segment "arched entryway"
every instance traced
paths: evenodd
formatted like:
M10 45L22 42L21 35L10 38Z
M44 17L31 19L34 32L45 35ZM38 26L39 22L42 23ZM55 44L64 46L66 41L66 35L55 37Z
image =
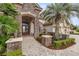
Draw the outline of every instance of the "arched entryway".
M35 18L31 15L27 14L23 14L22 17L22 35L34 35L34 22Z
M30 30L29 32L30 28L29 22L24 22L23 20L22 25L22 34L25 35L29 35L30 34Z

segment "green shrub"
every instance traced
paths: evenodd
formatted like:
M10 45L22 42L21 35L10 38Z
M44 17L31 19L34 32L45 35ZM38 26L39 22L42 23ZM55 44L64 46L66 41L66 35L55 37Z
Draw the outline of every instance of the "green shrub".
M0 38L0 45L1 45L5 46L5 42L9 39L9 35L1 35Z
M11 56L22 56L22 51L18 49L16 50L11 52L7 52L2 55Z
M54 48L58 48L62 47L62 43L61 45L62 41L54 41Z
M75 43L75 39L74 38L70 38L71 43Z
M2 45L0 45L0 54L1 56L4 51L5 53L6 48Z
M9 36L5 35L0 35L0 55L2 55L6 50L6 46L5 42L9 39Z
M55 41L53 43L54 48L58 49L59 48L66 47L74 43L75 43L75 39L73 38L67 38L67 39Z
M71 40L70 42L70 39L67 39L65 40L66 44L70 44Z
M76 31L79 32L79 28L77 28Z
M63 46L67 46L67 41L69 40L63 40L62 42L62 46L65 45Z
M40 36L35 39L41 43L42 39L42 37L41 36Z

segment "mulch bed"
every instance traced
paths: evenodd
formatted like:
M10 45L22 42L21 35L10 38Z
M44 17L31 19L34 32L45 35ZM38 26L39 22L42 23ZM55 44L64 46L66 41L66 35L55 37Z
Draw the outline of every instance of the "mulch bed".
M62 50L70 47L76 44L76 43L69 44L68 46L64 46L60 48L54 48L53 45L47 47L42 44L42 43L37 40L37 41L45 47L53 50Z
M55 50L59 50L68 48L76 44L77 43L73 43L71 44L70 44L66 46L64 46L60 48L54 48L52 44L52 46L48 46L47 48Z
M53 45L46 47L46 46L42 44L40 38L38 41L36 38L37 41L45 47L53 50L62 50L70 47L76 44L76 43L69 44L66 46L63 45L61 48L54 48Z

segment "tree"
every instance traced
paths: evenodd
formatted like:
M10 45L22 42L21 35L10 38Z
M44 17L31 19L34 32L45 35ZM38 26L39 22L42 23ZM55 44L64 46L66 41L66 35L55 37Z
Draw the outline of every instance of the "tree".
M71 28L72 30L76 30L77 28L77 26L72 24L71 23Z
M13 17L17 15L18 13L16 10L16 8L14 4L10 3L1 3L0 6L0 11L4 13L4 15L10 16L14 16Z
M5 15L1 16L0 17L0 25L1 27L0 28L2 33L0 34L9 34L15 32L18 28L18 21L15 20L17 19L13 19L15 18L8 16L3 16Z
M10 35L12 33L16 32L18 30L18 26L20 26L18 25L18 21L16 21L16 19L12 17L9 16L4 16L4 15L3 16L0 16L0 37L3 37L4 38L4 40L2 40L2 38L0 39L0 41L4 41L4 42L8 39L9 39ZM4 40L5 40L5 41Z
M64 3L54 3L56 4L51 4L47 6L47 7L41 14L44 20L49 21L53 20L52 21L52 25L54 23L56 25L55 28L55 35L56 39L59 39L60 35L59 37L59 23L65 21L69 24L71 22L70 17L73 16L78 16L79 14L79 6L77 5Z
M16 15L18 15L18 11L17 13L16 8L14 4L4 3L2 4L0 4L0 12L4 12L2 13L4 14L0 15L0 51L1 53L3 49L1 48L5 47L5 43L7 39L8 40L10 38L10 34L16 32L19 28L18 29L19 25L19 24L17 20L16 19ZM4 50L3 52L5 52Z

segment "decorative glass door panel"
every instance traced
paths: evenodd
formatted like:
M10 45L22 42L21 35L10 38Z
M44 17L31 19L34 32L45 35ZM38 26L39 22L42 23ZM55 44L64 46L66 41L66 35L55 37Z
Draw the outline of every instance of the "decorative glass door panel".
M29 23L23 23L22 25L22 29L23 35L29 34L29 30L30 26L29 28Z

